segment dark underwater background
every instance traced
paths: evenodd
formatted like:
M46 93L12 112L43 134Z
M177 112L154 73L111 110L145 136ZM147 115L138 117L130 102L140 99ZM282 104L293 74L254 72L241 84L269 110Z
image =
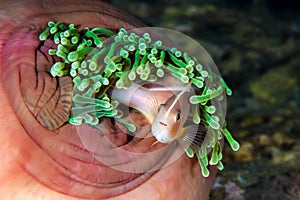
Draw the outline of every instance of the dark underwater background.
M224 170L218 173L210 195L210 199L240 200L261 199L271 200L276 199L300 199L300 83L300 1L286 0L148 0L141 1L134 0L110 0L110 2L139 19L149 26L163 27L179 31L191 37L200 43L209 53L218 67L221 74L233 92L233 95L227 98L227 116L228 128L241 145L239 152L233 152L227 142L225 145L223 162L225 166Z

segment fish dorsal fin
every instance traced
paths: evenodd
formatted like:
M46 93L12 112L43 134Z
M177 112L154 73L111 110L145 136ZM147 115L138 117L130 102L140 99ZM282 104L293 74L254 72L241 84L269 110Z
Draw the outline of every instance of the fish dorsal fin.
M173 102L169 108L166 113L166 115L170 115L169 114L176 104L180 98L185 92L189 91L189 88L191 84L190 82L185 89L184 89L178 94ZM175 94L171 97L172 100L172 98Z

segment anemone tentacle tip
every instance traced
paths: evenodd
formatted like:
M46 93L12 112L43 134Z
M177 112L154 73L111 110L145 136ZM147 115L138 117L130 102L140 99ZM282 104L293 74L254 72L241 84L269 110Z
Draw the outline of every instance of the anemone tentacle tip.
M240 147L240 145L237 141L233 141L235 142L231 143L231 147L234 151L238 151Z

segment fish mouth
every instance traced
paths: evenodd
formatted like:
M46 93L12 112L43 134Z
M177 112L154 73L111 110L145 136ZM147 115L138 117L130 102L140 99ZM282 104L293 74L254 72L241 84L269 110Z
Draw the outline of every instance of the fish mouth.
M158 141L162 143L163 143L167 144L171 142L170 138L164 134L160 133L154 137L158 140L156 141Z
M159 125L160 124L164 126L168 126L166 123L159 121Z

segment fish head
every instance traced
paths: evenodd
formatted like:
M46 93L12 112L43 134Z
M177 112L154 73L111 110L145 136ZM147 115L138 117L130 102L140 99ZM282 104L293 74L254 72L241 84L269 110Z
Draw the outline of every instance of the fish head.
M152 124L152 133L156 138L159 142L166 143L170 143L177 138L184 123L187 118L189 108L189 104L183 99L188 99L185 90L178 95L173 95L166 103L159 106L157 115L156 115Z

